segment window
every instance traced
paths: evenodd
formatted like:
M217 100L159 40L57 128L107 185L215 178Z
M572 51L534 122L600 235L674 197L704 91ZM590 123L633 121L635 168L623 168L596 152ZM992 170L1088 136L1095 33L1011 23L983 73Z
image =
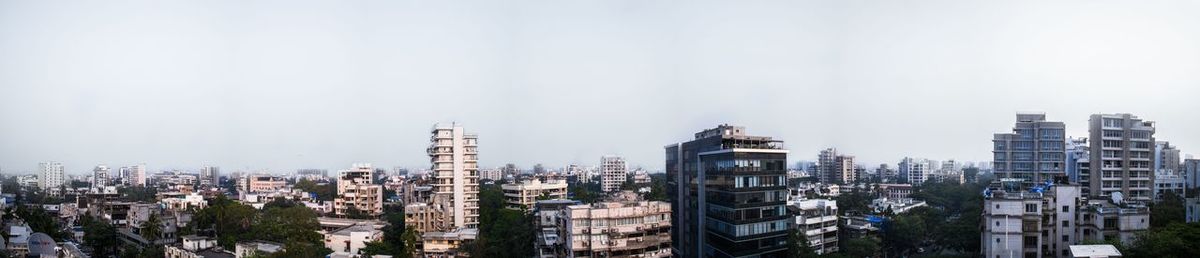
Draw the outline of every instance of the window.
M1063 220L1062 223L1063 227L1070 227L1070 223L1071 224L1069 220Z
M1069 235L1062 235L1062 241L1067 242L1069 242Z
M1027 213L1033 213L1037 212L1037 205L1035 204L1026 204L1025 209Z
M1069 206L1065 205L1063 206L1062 207L1062 212L1069 212Z

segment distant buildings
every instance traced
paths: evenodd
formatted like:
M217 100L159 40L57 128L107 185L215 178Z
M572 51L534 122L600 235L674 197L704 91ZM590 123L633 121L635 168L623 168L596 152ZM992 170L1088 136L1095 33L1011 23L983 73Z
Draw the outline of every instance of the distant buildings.
M787 213L785 203L788 193L786 182L787 151L783 147L783 142L769 137L746 135L744 127L723 125L696 133L691 141L665 146L668 196L673 210L671 225L676 225L671 238L677 257L774 257L786 255L787 231L794 218Z
M431 132L431 143L427 150L432 164L433 178L432 186L435 194L442 195L444 200L450 201L449 219L454 227L463 228L476 228L479 221L479 208L478 204L479 182L477 148L477 135L465 133L464 128L457 125L445 126L435 125Z
M105 165L97 165L93 170L93 174L92 178L91 187L92 191L98 193L104 191L105 187L109 185L109 179L110 169Z
M1090 195L1097 199L1108 199L1114 192L1121 192L1128 200L1148 201L1153 199L1152 186L1154 179L1153 160L1155 140L1154 136L1155 130L1153 122L1142 120L1130 114L1095 114L1089 119L1090 147L1090 170L1092 174L1088 183Z
M220 185L219 178L219 167L209 166L204 166L200 168L199 184L202 186L207 186L212 187Z
M1180 157L1180 150L1166 141L1158 141L1155 145L1155 151L1154 170L1165 170L1174 173L1179 173L1181 164Z
M835 148L830 148L821 151L818 157L817 172L818 179L820 183L829 184L846 184L853 183L856 179L854 160L854 156L844 155L840 155Z
M931 161L926 159L917 159L906 157L899 163L899 176L903 182L915 186L919 186L925 182L929 177L933 166Z
M537 178L533 178L516 183L504 184L501 186L503 191L507 208L512 209L530 209L540 199L552 200L553 199L567 199L568 185L565 180L550 180L543 182Z
M334 198L334 212L338 215L346 215L348 211L352 208L372 216L377 216L383 213L383 186L373 183L374 170L370 164L355 164L351 169L339 171L339 175L337 183L337 197Z
M637 170L632 174L631 179L634 184L649 184L653 181L649 174L644 170Z
M1067 182L1064 148L1065 140L1065 123L1046 120L1046 114L1017 113L1015 126L1010 133L998 133L993 136L993 162L996 176L1002 178L1018 178L1033 182L1053 181L1058 182Z
M602 192L612 192L619 191L627 178L627 166L625 161L623 158L614 156L603 156L600 163Z
M827 254L839 251L838 240L838 208L836 200L816 199L792 201L788 207L795 216L795 223L796 229L803 233L810 246L816 254Z
M671 208L667 202L643 201L645 202L605 202L593 204L568 205L563 213L564 226L561 236L565 237L564 246L566 257L671 257Z
M361 253L360 250L366 247L366 243L379 241L383 241L383 233L382 229L383 225L371 223L364 223L350 226L332 231L324 234L325 246L334 252L327 257L360 257Z
M61 162L51 161L49 162L43 162L39 164L40 178L39 176L38 187L44 191L51 193L53 195L57 195L61 194L60 187L64 186L65 181L64 172L64 167Z
M896 199L901 199L908 198L913 192L913 186L910 184L878 184L879 190L879 196L877 196L881 198Z

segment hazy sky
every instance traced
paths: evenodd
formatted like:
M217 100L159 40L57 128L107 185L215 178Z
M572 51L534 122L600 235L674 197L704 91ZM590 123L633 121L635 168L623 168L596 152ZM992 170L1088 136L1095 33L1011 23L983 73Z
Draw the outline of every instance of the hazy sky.
M285 172L304 167L342 169L357 161L381 166L426 167L430 126L437 122L458 122L479 135L481 166L596 163L603 154L625 155L632 165L662 168L664 144L688 140L694 132L723 123L746 125L750 133L785 139L793 160L813 160L821 148L836 147L873 167L883 161L894 165L902 156L990 161L991 134L1010 130L1017 111L1037 111L1067 123L1069 135L1084 136L1088 114L1123 112L1158 122L1158 137L1195 154L1200 140L1200 1L655 1L617 1L0 1L0 166L10 172L35 171L38 161L62 160L70 173L81 173L102 162L114 167L144 162L152 169L196 169L203 164L220 165L225 172L248 168Z

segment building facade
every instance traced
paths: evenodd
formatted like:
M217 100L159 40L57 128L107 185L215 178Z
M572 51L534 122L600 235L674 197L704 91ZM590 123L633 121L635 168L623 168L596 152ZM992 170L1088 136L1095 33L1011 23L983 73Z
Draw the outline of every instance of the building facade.
M97 165L93 170L93 174L92 178L91 187L92 191L98 193L104 191L105 187L109 185L110 168L105 165Z
M671 257L671 209L669 204L665 202L648 201L650 202L605 202L593 204L573 205L566 207L563 234L567 257Z
M795 220L794 224L797 230L803 233L813 251L817 254L827 254L839 251L838 242L838 209L836 200L816 199L802 200L791 202L789 208L795 216Z
M38 187L44 191L46 191L56 195L61 194L59 190L65 184L64 167L62 163L55 161L51 161L49 162L45 162L39 163L39 175Z
M524 180L518 183L504 184L501 187L505 197L505 201L508 209L530 209L540 199L552 200L559 199L567 199L568 185L565 180L550 180L543 182L536 178L527 180Z
M744 127L723 125L696 133L691 141L665 146L668 196L671 196L672 225L678 225L671 231L674 253L679 257L783 257L786 253L788 228L793 219L786 211L788 191L786 184L786 160L788 151L784 149L782 141L768 137L747 135Z
M623 158L615 156L602 156L600 165L601 175L601 184L603 193L619 191L627 178L627 164Z
M1037 114L1019 113L1016 117L1016 122L1011 132L994 134L993 141L994 147L993 152L994 156L993 161L994 173L1000 178L1019 178L1032 182L1040 182L1051 181L1065 183L1069 181L1066 174L1065 139L1065 124L1057 121L1047 121L1045 114Z
M351 169L339 171L339 175L337 183L337 196L334 200L334 212L338 215L345 215L352 208L370 215L375 216L382 214L383 210L383 186L374 183L374 170L370 164L354 164Z
M220 186L219 177L219 167L209 166L203 166L200 171L199 185L204 186Z
M919 186L925 182L929 178L933 165L928 159L919 159L906 157L898 164L899 168L899 176L903 183L906 183L915 186Z
M1090 149L1090 170L1092 174L1088 183L1091 195L1096 199L1106 199L1116 192L1122 192L1124 198L1141 201L1150 201L1153 197L1152 186L1154 181L1153 158L1155 141L1154 136L1155 130L1153 122L1142 120L1130 114L1095 114L1089 119Z
M818 156L817 170L818 182L826 184L845 184L852 183L857 179L858 175L855 171L854 157L852 156L839 154L837 150L833 148L822 150Z
M479 210L479 176L477 144L477 135L465 133L463 127L457 125L445 126L435 125L431 131L431 142L427 151L430 157L433 176L432 188L436 195L442 195L444 200L449 201L449 220L455 228L476 228L478 224Z

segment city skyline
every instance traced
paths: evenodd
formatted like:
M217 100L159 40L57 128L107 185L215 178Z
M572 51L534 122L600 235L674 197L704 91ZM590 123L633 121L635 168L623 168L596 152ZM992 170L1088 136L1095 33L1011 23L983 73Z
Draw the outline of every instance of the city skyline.
M70 175L88 174L98 163L116 167L146 163L151 171L221 166L223 173L262 169L286 174L301 168L339 169L358 162L415 168L427 167L428 134L432 124L456 122L478 135L481 167L592 164L603 155L623 156L631 166L662 170L662 146L701 128L733 123L785 141L791 161L814 161L821 149L836 148L870 169L883 162L893 166L905 157L989 162L991 135L1011 129L1014 113L1044 112L1050 120L1065 122L1068 137L1086 137L1090 114L1129 113L1156 123L1155 138L1179 147L1186 156L1200 146L1200 119L1195 119L1193 98L1200 94L1200 17L1194 16L1200 6L1082 1L1075 5L1050 5L1021 2L957 1L948 4L876 2L868 5L849 2L766 2L756 5L684 6L647 2L479 4L467 7L448 3L370 3L329 6L308 2L238 6L220 2L78 5L26 2L0 3L0 119L0 167L7 173L36 173L39 162L61 161Z

